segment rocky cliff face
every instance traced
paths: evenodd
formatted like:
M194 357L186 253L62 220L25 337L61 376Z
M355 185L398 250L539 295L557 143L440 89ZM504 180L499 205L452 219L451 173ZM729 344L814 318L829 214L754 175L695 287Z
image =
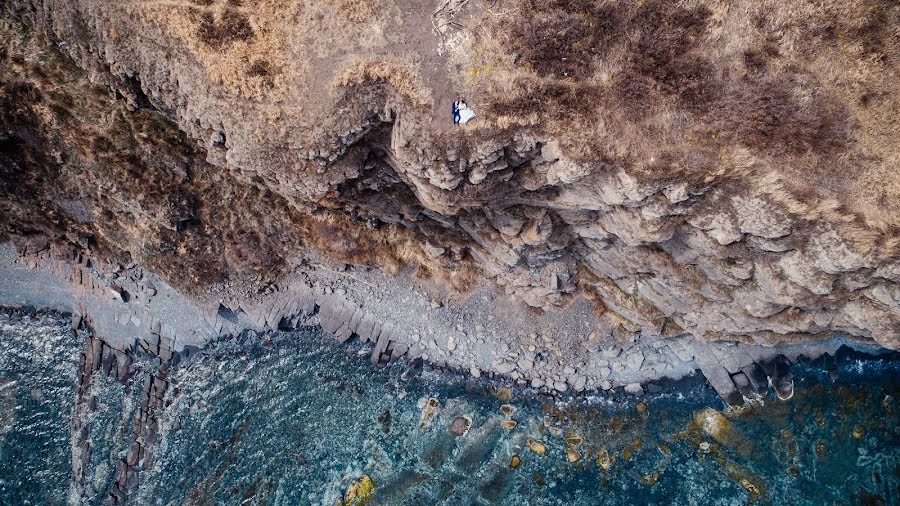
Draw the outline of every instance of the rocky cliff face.
M43 0L6 2L0 58L2 207L4 233L32 252L64 242L144 265L186 292L200 293L212 286L252 291L319 257L432 280L463 293L485 279L539 313L563 311L581 298L592 301L596 328L611 338L680 336L768 345L843 334L888 348L900 349L900 147L897 33L900 7L890 2L669 2L443 1L427 6L399 0L118 2ZM464 127L452 125L449 103L463 96L479 116Z

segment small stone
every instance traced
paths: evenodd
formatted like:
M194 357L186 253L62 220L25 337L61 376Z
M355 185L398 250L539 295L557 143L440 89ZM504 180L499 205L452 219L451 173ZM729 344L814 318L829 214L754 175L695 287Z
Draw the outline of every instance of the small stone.
M373 479L367 475L363 475L359 480L355 481L349 486L345 495L345 499L343 504L352 505L365 505L374 496L376 485Z
M515 370L516 366L514 363L510 362L502 361L502 360L498 363L495 362L495 368L498 373L504 374L508 374Z
M531 451L537 454L542 455L546 454L546 446L542 442L535 440L531 438L527 438L527 445Z
M435 398L430 398L425 401L422 411L419 424L419 428L422 429L429 427L431 425L432 421L440 406L440 402Z
M701 452L705 453L709 453L710 449L711 451L711 446L709 442L704 441L700 443L699 448Z
M571 448L566 448L566 454L567 460L570 464L578 462L582 458L579 452Z
M851 436L854 440L858 441L862 440L865 434L865 430L862 426L856 425L852 430Z
M457 416L453 421L450 426L448 430L450 433L456 436L462 436L466 435L471 427L472 423L472 419L467 416Z
M630 383L624 386L624 390L625 392L636 396L643 395L644 391L640 383Z
M530 370L532 369L534 365L533 361L525 358L518 360L517 364L521 370Z
M641 480L645 485L650 486L656 484L660 476L659 472L654 472L652 473L646 474L641 477Z
M602 380L600 384L600 387L604 390L611 390L612 388L612 384L610 381L606 380Z
M528 346L528 351L531 352L535 352L536 350L536 346L533 344Z
M827 450L826 445L824 441L819 441L816 445L815 449L817 457L821 460L824 460L827 454Z
M533 378L531 381L531 387L535 389L537 389L542 387L546 384L545 383L542 379L538 378Z
M481 372L479 368L473 366L473 367L470 368L470 374L476 379L481 377Z
M508 419L501 421L501 426L508 431L512 430L517 426L517 422L514 420Z
M601 353L605 358L609 359L618 357L621 352L621 348L617 347L612 347L608 348L601 349Z
M609 470L615 461L615 457L610 455L608 450L606 448L602 448L602 449L598 451L596 458L598 464L603 471L609 471Z
M624 364L617 362L612 365L612 368L615 372L620 373L624 372L626 368Z
M518 454L514 454L511 458L509 464L510 468L514 469L518 468L521 464L521 459L519 455Z
M578 376L573 385L573 389L577 392L579 392L583 391L586 385L586 377L584 376Z
M636 371L640 369L644 362L644 356L640 351L635 353L631 354L627 357L627 368L630 370Z
M563 371L563 372L566 376L570 376L576 373L576 370L570 366L566 366Z
M495 396L500 400L505 402L511 399L512 395L512 389L508 387L499 387L495 392Z
M658 448L663 455L668 458L671 457L671 451L669 447L664 443L659 443Z
M583 442L583 438L578 434L573 432L569 432L571 433L566 434L565 439L566 445L572 447L576 447Z
M602 378L608 378L611 373L611 370L607 367L602 367L599 371Z
M646 412L646 406L643 402L639 402L636 406L636 409L637 413L642 414Z
M559 392L563 392L567 391L568 387L566 383L562 381L555 381L553 384L553 388Z

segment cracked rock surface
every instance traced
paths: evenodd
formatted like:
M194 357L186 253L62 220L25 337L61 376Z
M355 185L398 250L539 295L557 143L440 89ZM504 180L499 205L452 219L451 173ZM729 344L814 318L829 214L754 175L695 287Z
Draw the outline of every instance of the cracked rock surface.
M247 313L261 298L302 286L366 307L376 322L348 311L322 323L339 337L355 335L375 341L374 360L412 350L463 369L490 370L561 391L635 382L666 375L669 361L647 351L665 346L675 356L688 352L671 341L740 343L768 348L843 335L858 343L900 349L900 153L898 52L892 27L900 25L900 6L882 2L695 2L587 3L580 12L566 2L546 0L491 2L323 1L159 1L114 3L91 0L9 1L3 7L0 61L0 205L2 233L25 256L76 249L121 265L137 263L183 293L210 315ZM395 330L432 312L436 327L476 336L449 342L450 333L414 339L416 329ZM461 96L479 115L464 127L453 126L449 104ZM393 316L355 289L375 283L388 288L378 299L396 306ZM275 325L290 312L286 303L256 319L255 326ZM571 346L582 351L541 369L541 356ZM599 351L624 346L633 352L614 364ZM391 337L380 343L373 325L393 325ZM415 304L390 299L400 293L419 294ZM566 331L531 332L567 321ZM726 374L742 374L740 363L728 365Z

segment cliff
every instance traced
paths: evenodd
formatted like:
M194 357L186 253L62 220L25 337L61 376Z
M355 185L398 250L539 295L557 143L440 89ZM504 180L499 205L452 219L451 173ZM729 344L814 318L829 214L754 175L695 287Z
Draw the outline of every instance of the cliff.
M5 3L0 50L0 229L24 254L75 248L123 265L133 261L195 299L236 308L289 278L323 265L361 270L421 292L449 307L495 286L500 295L482 306L512 303L529 307L536 326L573 318L587 326L567 337L596 351L599 343L653 342L689 336L700 342L735 342L768 347L845 335L860 343L900 350L900 81L897 36L900 8L895 2L713 1L570 2L539 0L408 2L404 0L322 1L183 0L179 1L13 0ZM453 125L450 103L463 97L478 115L465 126ZM520 334L519 313L495 312L494 324ZM421 309L399 307L398 320Z

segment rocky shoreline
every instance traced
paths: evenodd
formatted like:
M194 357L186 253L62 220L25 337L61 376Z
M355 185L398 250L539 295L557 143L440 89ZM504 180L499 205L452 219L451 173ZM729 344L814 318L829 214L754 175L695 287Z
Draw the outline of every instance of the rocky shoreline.
M189 347L201 347L219 337L251 331L287 330L306 325L318 325L340 342L359 338L374 365L402 357L416 363L466 372L475 377L493 377L560 397L614 390L636 395L659 388L654 381L682 378L699 370L729 405L739 405L766 392L770 382L779 388L779 398L790 398L792 385L782 369L802 355L813 359L852 342L841 338L767 347L730 342L707 343L686 335L671 338L615 340L612 336L600 337L585 323L591 316L589 308L570 307L563 311L530 318L522 307L519 319L506 314L498 321L497 315L518 308L483 292L469 299L436 301L426 293L410 290L375 271L325 265L299 267L283 284L242 300L211 288L205 298L188 298L139 266L102 264L76 252L61 259L49 251L20 257L8 244L0 248L0 277L7 280L0 289L0 304L42 307L73 313L73 325L88 324L116 354L134 348L153 349L167 359ZM560 326L544 326L550 319L560 322ZM508 326L509 321L519 322L516 328Z

